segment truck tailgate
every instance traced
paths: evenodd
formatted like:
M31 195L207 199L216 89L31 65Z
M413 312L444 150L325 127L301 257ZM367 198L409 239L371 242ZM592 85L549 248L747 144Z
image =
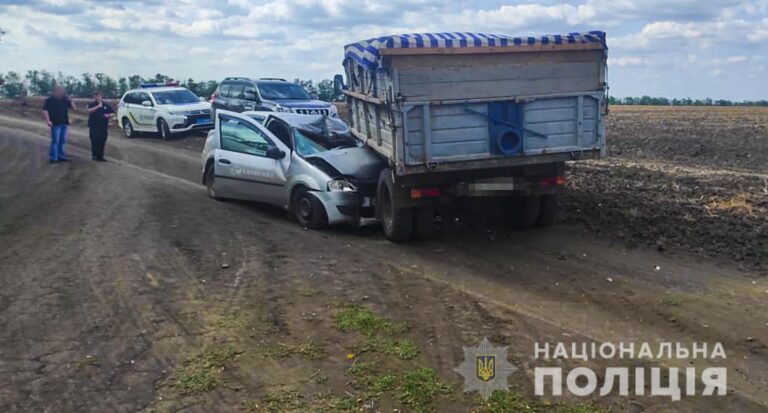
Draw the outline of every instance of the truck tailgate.
M495 158L499 159L549 154L599 150L604 146L604 137L601 112L604 96L601 91L565 96L542 97L521 102L513 101L501 101L466 103L405 103L402 107L402 126L404 133L404 162L406 166L438 164Z

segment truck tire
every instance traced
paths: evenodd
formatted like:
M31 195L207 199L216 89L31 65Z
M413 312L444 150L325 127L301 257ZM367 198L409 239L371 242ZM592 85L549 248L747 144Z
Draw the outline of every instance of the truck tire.
M520 196L518 197L511 197L503 199L501 203L505 221L510 226L517 229L524 229L532 227L537 224L540 214L541 201L539 196Z
M328 221L325 209L321 201L308 190L304 187L300 187L294 191L291 202L291 209L297 221L301 226L312 229L319 229L325 227Z
M413 227L413 240L422 240L430 238L434 235L435 229L435 210L431 207L420 207L418 208L414 208Z
M377 213L382 222L382 226L385 236L391 241L397 243L406 242L410 240L413 234L413 210L409 208L400 208L397 204L391 169L387 168L381 172L378 182L377 191Z
M558 208L558 194L550 194L541 196L541 201L539 217L536 226L549 226L553 224L557 214Z

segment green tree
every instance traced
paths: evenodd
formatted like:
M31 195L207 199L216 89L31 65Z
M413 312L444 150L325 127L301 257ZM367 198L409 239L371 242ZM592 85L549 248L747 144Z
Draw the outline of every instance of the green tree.
M129 86L127 78L121 76L118 80L118 85L117 96L115 97L121 97L129 90Z
M158 73L151 80L151 82L160 83L168 83L172 81L172 78L169 77L165 75Z
M44 96L50 94L53 88L56 84L56 80L52 73L47 71L29 70L25 76L25 78L29 85L29 92L31 95Z
M23 88L22 77L17 73L12 71L8 71L3 78L3 82L0 86L0 94L5 98L14 98L19 97Z
M340 93L337 94L334 87L334 83L331 79L326 79L321 81L317 84L318 98L321 100L329 102L342 101L344 95Z
M303 87L307 92L308 93L313 97L318 95L318 91L316 87L314 85L312 80L308 80L294 79L294 83L296 83Z
M113 98L117 96L118 92L118 85L116 81L110 77L102 73L98 73L93 76L96 78L95 88L103 93L103 97L104 96L108 98Z
M204 86L205 85L201 91L201 96L208 98L215 92L218 87L218 82L213 80L209 81L204 82Z
M84 73L81 75L81 79L76 88L75 96L80 97L90 97L97 88L96 83L90 73Z
M139 87L144 81L144 79L139 75L133 75L128 78L128 84L130 89L135 89Z

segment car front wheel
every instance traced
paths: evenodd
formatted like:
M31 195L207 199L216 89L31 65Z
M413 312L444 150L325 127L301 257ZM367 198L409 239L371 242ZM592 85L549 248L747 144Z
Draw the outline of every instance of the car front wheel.
M160 119L158 122L158 132L160 136L163 140L167 140L169 139L171 134L170 129L167 123L164 119Z
M208 196L213 199L221 199L216 195L215 184L215 172L214 167L211 163L205 170L204 177L204 182L206 186Z
M295 191L292 201L292 211L297 221L301 226L312 229L319 229L327 225L327 217L325 209L321 201L309 191L306 188L302 187Z

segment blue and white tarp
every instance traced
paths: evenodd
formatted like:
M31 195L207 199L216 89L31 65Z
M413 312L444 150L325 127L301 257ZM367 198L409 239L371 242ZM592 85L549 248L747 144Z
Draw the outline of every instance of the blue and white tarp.
M408 48L466 48L489 47L507 47L557 44L600 43L606 49L606 33L599 31L591 31L584 33L572 33L565 35L549 35L533 37L513 37L502 35L464 32L442 33L428 33L393 35L374 38L350 44L345 47L345 56L352 59L369 70L374 70L381 65L381 49Z

